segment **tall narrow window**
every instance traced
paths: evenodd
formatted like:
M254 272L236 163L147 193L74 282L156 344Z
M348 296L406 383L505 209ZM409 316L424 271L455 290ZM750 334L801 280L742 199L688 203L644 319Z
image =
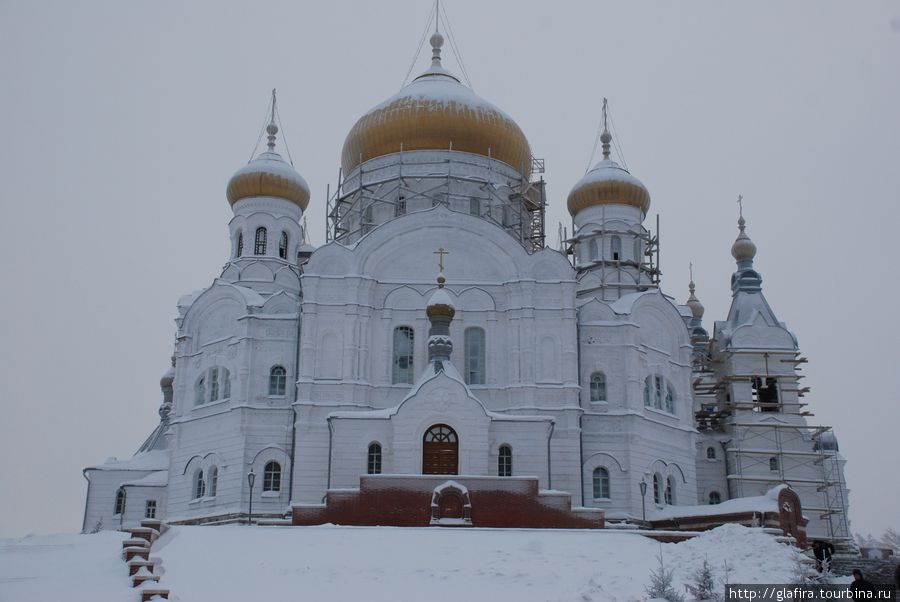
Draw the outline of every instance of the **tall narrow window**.
M599 239L595 237L589 241L589 261L595 261L599 259Z
M706 451L706 455L708 460L715 460L717 456L716 455L716 451L714 447L710 446L711 447L708 447Z
M601 402L606 401L607 397L606 386L606 380L604 372L596 372L591 375L590 384L590 401L595 402Z
M615 235L611 237L611 247L612 259L615 261L619 261L621 258L622 249L621 240L620 236Z
M593 472L593 495L594 499L606 499L610 498L610 492L609 471L604 467L598 467Z
M151 499L145 501L145 518L150 519L156 519L157 501Z
M395 210L395 216L398 216L406 214L407 208L405 197L401 195L398 199Z
M674 477L670 476L666 478L665 502L669 505L673 505L676 503L675 490L675 481Z
M363 232L367 232L371 227L373 223L373 206L374 205L370 204L365 207L362 220L363 220Z
M287 259L288 249L288 235L286 231L282 231L279 241L279 257L282 259Z
M675 394L673 386L667 382L666 385L665 409L668 413L675 414Z
M210 401L215 401L219 399L219 374L218 367L214 367L209 370L210 388Z
M721 503L721 495L716 491L712 491L709 495L709 504L711 505L715 505Z
M244 239L243 238L243 233L241 230L238 234L236 249L236 257L241 257L243 252Z
M475 197L471 197L469 203L469 211L471 215L480 217L481 213L481 204L480 199Z
M770 377L755 377L751 380L753 401L756 402L755 411L768 412L775 412L779 411L779 401L777 383L777 379Z
M662 399L663 393L665 389L664 380L662 376L656 375L654 378L654 408L658 409L662 409Z
M273 491L277 492L281 490L281 468L279 463L275 461L270 461L265 466L263 484L263 491Z
M230 373L225 367L221 368L222 372L222 378L223 398L226 399L230 398L231 392L231 388Z
M267 231L265 227L260 227L256 231L255 236L255 240L254 255L265 255L267 250Z
M512 448L508 445L501 445L499 449L498 462L498 476L503 477L512 477Z
M392 383L397 384L412 384L413 380L413 372L414 332L412 328L404 326L394 328L393 343Z
M465 379L467 384L481 385L485 384L485 367L486 363L485 358L486 353L485 346L485 331L481 328L473 327L465 330L464 334L465 354Z
M641 246L639 238L635 238L633 244L633 258L636 263L640 264L642 259L641 256Z
M198 380L195 387L195 405L200 405L206 402L206 393L205 376L201 376Z
M367 464L367 474L381 474L382 470L382 448L380 444L376 442L369 445L368 449Z
M215 497L217 492L218 470L216 466L213 466L209 471L207 479L208 483L208 497Z
M286 369L281 366L273 366L270 372L269 385L269 395L277 396L281 396L285 395L286 389Z
M201 498L205 496L205 486L204 475L202 470L198 470L195 474L194 481L194 498L197 499Z
M774 456L769 458L769 467L770 471L778 471L779 469L779 462L778 457Z
M653 495L655 504L660 504L662 499L661 482L661 477L658 472L653 475Z
M114 513L116 515L122 514L124 512L126 499L126 493L124 489L120 487L117 491L115 500Z

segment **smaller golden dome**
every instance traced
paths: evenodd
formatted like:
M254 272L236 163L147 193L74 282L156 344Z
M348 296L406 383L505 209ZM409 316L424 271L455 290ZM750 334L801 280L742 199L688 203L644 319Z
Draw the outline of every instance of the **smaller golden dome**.
M650 206L650 197L649 192L642 182L633 176L626 170L610 159L604 159L595 165L573 188L568 197L567 204L569 213L574 216L581 211L589 207L602 205L619 204L629 205L639 208L646 215Z
M732 246L731 252L733 257L738 261L749 261L753 260L757 252L757 248L755 244L745 232L745 219L741 216L738 221L740 233Z
M689 284L689 288L690 294L688 299L686 305L691 311L693 317L699 319L703 317L705 309L704 307L695 294L695 283L691 280Z
M305 211L309 203L310 195L309 188L304 178L274 150L274 138L279 128L272 122L267 128L269 135L268 150L262 153L234 174L227 185L226 197L232 206L238 201L247 198L265 196L280 198L292 202Z

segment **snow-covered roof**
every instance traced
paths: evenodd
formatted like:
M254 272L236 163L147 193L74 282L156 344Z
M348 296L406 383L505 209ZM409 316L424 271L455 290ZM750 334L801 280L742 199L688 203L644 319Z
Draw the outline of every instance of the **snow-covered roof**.
M161 470L152 473L142 478L122 483L123 486L163 487L168 484L168 470Z
M168 470L169 462L169 456L167 450L153 450L135 454L131 458L124 460L119 460L115 458L109 458L102 464L88 467L87 470L124 470L147 471L161 471Z
M713 505L671 506L666 506L660 510L647 511L648 520L660 520L686 517L709 516L754 512L778 512L778 493L788 485L781 484L771 489L765 495L759 496L737 498Z

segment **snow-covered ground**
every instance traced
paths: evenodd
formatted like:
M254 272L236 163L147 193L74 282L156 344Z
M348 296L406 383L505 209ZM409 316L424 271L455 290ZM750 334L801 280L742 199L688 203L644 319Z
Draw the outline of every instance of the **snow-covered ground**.
M162 586L172 589L172 599L184 602L245 602L265 600L368 601L427 600L434 602L466 600L581 601L629 601L645 599L644 589L661 548L667 568L674 569L678 591L705 557L721 577L723 562L728 561L731 582L788 582L794 567L794 550L757 530L728 524L681 544L660 544L638 535L613 531L515 530L320 526L291 528L232 526L171 528L153 547L151 557L162 559ZM129 586L126 567L120 557L122 533L110 532L93 535L55 535L0 541L0 602L82 601L87 602L128 602L139 597Z

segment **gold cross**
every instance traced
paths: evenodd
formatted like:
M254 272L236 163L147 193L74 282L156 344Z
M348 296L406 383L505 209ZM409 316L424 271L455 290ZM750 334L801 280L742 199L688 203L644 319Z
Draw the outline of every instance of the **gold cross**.
M439 248L438 250L433 253L439 255L439 268L442 273L444 268L443 261L443 256L447 254L449 254L449 252L442 248Z

